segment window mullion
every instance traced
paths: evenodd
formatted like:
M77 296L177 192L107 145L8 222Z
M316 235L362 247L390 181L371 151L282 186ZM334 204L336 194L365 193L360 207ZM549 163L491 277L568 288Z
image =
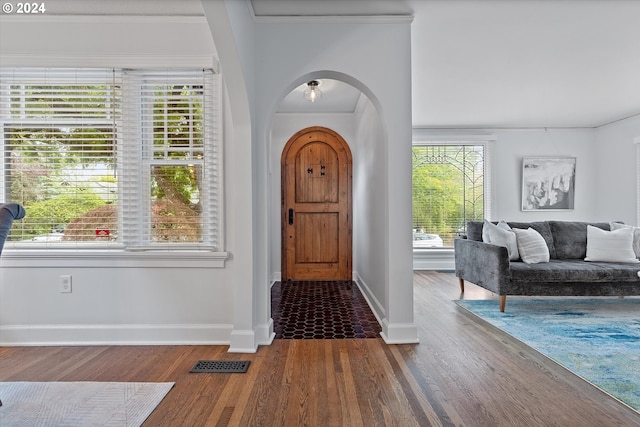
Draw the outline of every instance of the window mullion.
M120 170L120 190L122 197L122 201L120 209L123 234L122 239L126 248L133 249L142 245L143 239L143 231L141 225L143 223L145 207L143 203L143 195L141 188L143 181L141 160L143 159L143 147L142 142L143 138L142 113L143 109L139 77L132 73L125 73L123 77L123 131L122 158Z
M222 115L221 76L206 71L203 76L203 83L205 91L209 90L212 95L205 98L203 131L205 140L204 171L203 181L206 186L203 202L203 212L207 217L204 223L203 234L205 241L210 241L213 246L219 249L224 247L224 237L220 230L220 225L223 221L223 210L221 209L220 196L223 175L222 170L222 135L220 122Z

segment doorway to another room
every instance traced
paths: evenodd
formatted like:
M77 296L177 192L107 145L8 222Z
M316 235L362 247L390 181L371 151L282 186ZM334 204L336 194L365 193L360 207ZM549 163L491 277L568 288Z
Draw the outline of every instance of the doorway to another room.
M284 148L281 160L282 199L281 216L282 242L282 280L352 280L352 160L350 148L342 137L331 129L320 127L311 127L302 130L291 137Z
M282 282L276 282L271 290L272 312L275 336L281 339L313 339L374 338L379 337L381 327L356 284L352 279L352 162L351 151L345 140L337 133L330 129L316 126L303 129L291 137L283 149L281 160L281 178Z

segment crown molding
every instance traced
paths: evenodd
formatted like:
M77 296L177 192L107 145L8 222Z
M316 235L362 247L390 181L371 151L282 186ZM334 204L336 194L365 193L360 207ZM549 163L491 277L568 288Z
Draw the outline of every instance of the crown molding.
M36 53L27 54L11 53L2 55L2 66L7 67L104 67L127 68L159 68L166 69L171 68L200 67L214 70L215 73L219 72L219 64L217 59L211 55L157 55L153 54L147 55L132 54L128 55L117 54L73 55L40 54Z
M197 15L96 15L55 15L51 14L35 15L14 15L0 15L0 24L21 23L19 24L30 23L62 23L85 24L105 24L124 23L147 24L185 24L189 25L202 24L207 25L207 21L205 16Z
M414 15L351 15L337 16L333 15L319 16L257 16L253 15L254 22L261 24L276 24L280 25L287 24L306 24L310 25L325 24L411 24L414 19Z
M424 141L433 142L486 142L495 141L497 138L495 133L483 131L466 131L453 129L448 131L444 130L437 130L421 128L413 128L412 135L413 141L418 142Z

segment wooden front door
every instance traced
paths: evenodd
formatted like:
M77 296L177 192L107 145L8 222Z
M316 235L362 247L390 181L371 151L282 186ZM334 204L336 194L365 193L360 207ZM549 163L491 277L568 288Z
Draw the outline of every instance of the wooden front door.
M350 149L340 135L329 129L321 127L311 127L299 131L288 141L283 151L281 162L282 196L282 280L352 280L352 161Z

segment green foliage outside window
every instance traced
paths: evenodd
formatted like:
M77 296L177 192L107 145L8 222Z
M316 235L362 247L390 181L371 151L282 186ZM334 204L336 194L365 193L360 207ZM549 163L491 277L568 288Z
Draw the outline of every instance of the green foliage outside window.
M198 242L202 240L202 223L199 218L201 213L200 195L202 191L202 161L204 157L204 108L200 100L204 87L196 85L157 86L154 95L153 122L153 159L159 161L188 162L184 164L156 165L151 167L152 226L154 242Z
M484 208L484 153L483 146L459 145L426 145L422 146L414 146L412 170L413 182L413 232L436 234L443 239L444 247L452 247L454 238L463 232L467 221L483 219Z
M29 215L12 229L10 240L25 240L45 238L52 240L62 240L68 223L77 218L103 205L117 202L115 169L116 134L114 120L112 116L119 95L117 86L92 85L37 84L11 86L10 95L11 115L16 118L14 123L7 123L4 129L8 166L6 176L7 190L10 200L24 205ZM65 240L76 240L67 234Z

